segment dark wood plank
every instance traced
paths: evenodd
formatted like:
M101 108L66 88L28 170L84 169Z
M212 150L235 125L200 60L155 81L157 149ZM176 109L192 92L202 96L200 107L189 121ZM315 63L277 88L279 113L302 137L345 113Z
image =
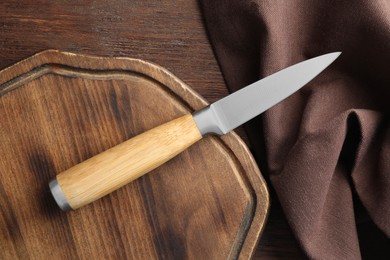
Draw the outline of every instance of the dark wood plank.
M109 2L105 1L79 1L75 2L63 1L3 1L0 5L0 67L4 68L18 61L42 50L52 49L103 56L126 56L154 62L168 69L211 102L228 93L206 36L197 2L184 0L176 1L133 1L117 0Z

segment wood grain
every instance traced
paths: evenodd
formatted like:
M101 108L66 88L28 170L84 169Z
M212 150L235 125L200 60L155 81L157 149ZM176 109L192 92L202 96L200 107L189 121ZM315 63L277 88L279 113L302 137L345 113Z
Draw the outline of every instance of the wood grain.
M221 138L209 136L205 138L157 169L92 204L66 214L60 211L49 194L47 182L57 174L142 132L204 107L208 104L191 89L163 68L140 60L125 58L101 58L47 50L0 72L0 116L2 120L0 135L3 142L0 148L0 179L1 211L0 229L1 259L27 258L38 259L96 259L100 258L161 259L247 259L253 255L268 212L269 199L267 189L255 162L245 145L236 134L231 133Z
M87 54L109 56L123 56L132 57L154 62L168 69L203 96L209 102L215 101L227 95L228 91L209 43L197 1L193 0L158 1L142 0L127 1L123 0L113 0L109 2L102 0L59 1L39 0L34 1L24 0L2 0L0 4L0 70L5 68L40 51L48 49L56 49ZM280 207L277 203L277 197L271 193L273 204L270 216L256 254L256 259L301 259L302 255L293 237ZM51 162L44 160L47 149L41 148L36 153L34 166L45 169ZM13 228L14 239L20 242L22 238L16 220L10 215L6 224ZM72 237L65 234L57 234L62 235L63 243L73 244ZM1 209L9 207L6 201L2 201L4 192L0 190ZM16 250L21 257L25 256L24 246L20 245ZM239 129L238 134L250 145L243 130ZM75 257L64 250L63 256ZM263 162L259 162L260 167L266 168ZM251 131L256 131L255 126ZM58 212L52 212L55 216Z
M135 180L166 162L186 149L202 138L202 137L191 114L187 114L164 124L156 127L147 131L113 147L63 172L56 176L57 181L67 201L72 209L77 209L105 196L110 193Z

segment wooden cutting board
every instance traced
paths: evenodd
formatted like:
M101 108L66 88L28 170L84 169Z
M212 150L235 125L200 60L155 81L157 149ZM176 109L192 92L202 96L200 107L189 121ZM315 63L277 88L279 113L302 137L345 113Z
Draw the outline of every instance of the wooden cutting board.
M189 87L163 68L141 60L126 58L109 58L86 56L50 50L35 55L0 72L0 259L222 259L249 258L253 254L267 215L269 204L268 191L256 163L242 140L233 132L222 137L208 136L172 160L148 174L105 197L85 207L67 213L60 211L49 193L48 181L60 172L136 135L163 123L206 106L206 102Z

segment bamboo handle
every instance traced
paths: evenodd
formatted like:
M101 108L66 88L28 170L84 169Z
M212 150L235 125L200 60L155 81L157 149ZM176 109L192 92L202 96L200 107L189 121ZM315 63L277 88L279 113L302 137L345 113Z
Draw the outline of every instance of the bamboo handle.
M94 201L104 196L138 178L169 160L202 138L193 117L189 114L152 129L120 144L81 163L59 174L50 184L51 191L58 204L63 210L76 209Z

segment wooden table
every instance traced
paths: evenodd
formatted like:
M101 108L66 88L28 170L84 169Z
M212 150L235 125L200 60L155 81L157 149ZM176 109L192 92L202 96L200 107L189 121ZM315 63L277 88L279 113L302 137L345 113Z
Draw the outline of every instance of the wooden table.
M142 59L156 63L168 69L203 96L211 103L228 94L225 84L206 34L198 4L196 0L155 1L127 1L123 0L107 1L100 0L92 1L87 0L75 1L50 1L46 0L28 1L3 0L0 4L0 70L35 53L47 49L55 49L79 53L107 56L125 56ZM269 219L256 253L255 259L304 258L293 237L275 195L271 190L272 204ZM245 132L241 129L237 132L245 139Z

